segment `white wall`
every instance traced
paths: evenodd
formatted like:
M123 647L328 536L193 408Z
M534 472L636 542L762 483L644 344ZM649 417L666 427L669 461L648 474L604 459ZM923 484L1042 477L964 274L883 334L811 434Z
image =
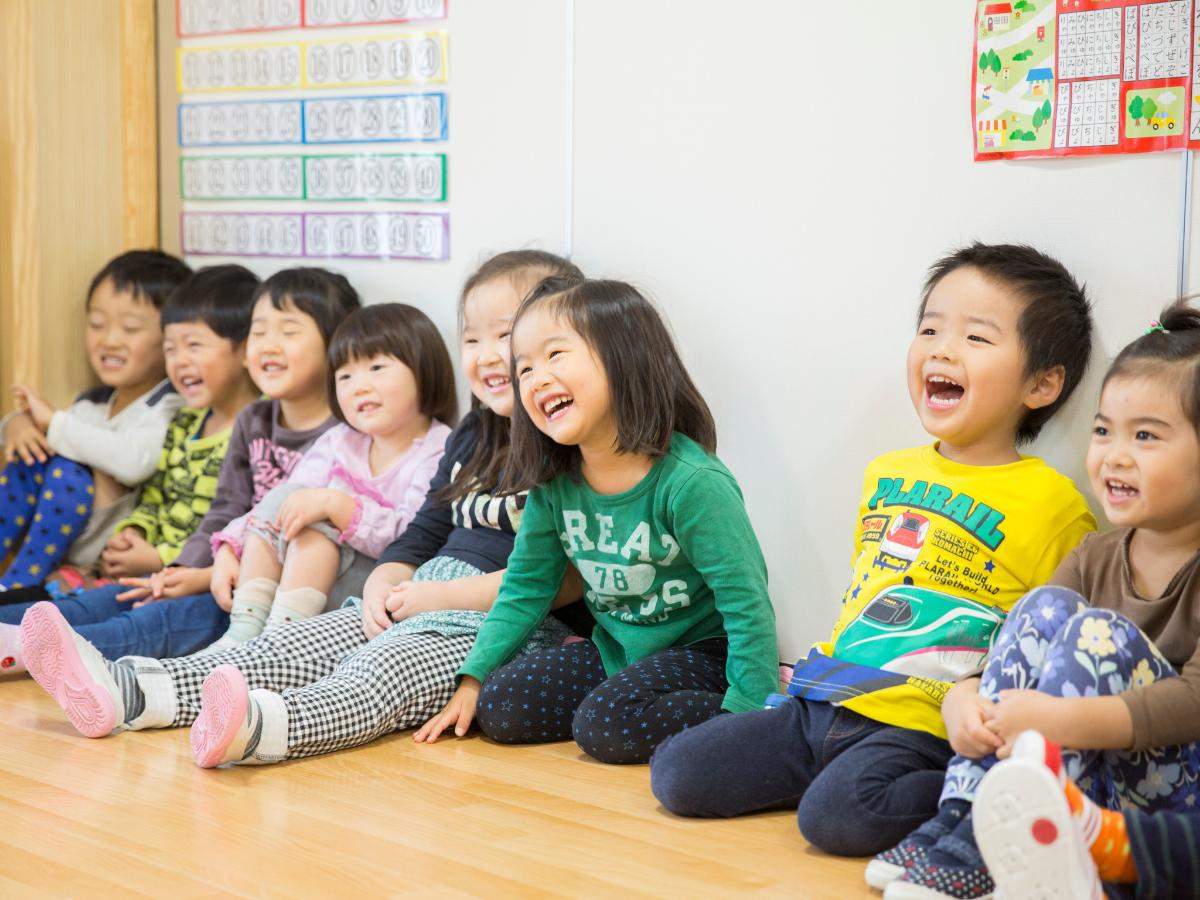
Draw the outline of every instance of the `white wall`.
M792 657L829 632L848 571L853 523L864 464L881 451L925 441L905 392L903 363L924 268L944 251L971 239L1030 242L1059 256L1090 287L1100 328L1096 367L1069 408L1034 448L1077 478L1103 360L1139 332L1175 289L1182 156L1168 153L1089 160L972 163L969 94L973 7L965 3L906 16L873 4L706 0L579 0L574 5L574 257L589 274L630 279L646 289L669 315L690 366L718 418L722 456L740 479L769 564L783 656ZM451 7L450 193L452 260L448 263L356 263L344 266L369 300L404 299L424 307L451 335L456 285L484 251L531 245L563 249L564 24L568 0L452 0ZM168 130L164 157L175 142Z

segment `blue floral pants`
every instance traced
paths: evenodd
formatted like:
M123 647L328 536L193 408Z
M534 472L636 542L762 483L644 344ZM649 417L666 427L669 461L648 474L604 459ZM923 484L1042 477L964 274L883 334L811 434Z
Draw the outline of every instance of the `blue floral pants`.
M1014 606L996 638L982 674L980 695L995 701L1004 689L1034 689L1058 697L1086 697L1115 695L1178 675L1145 634L1127 618L1111 610L1092 609L1082 596L1066 588L1049 586L1032 590ZM1062 751L1066 773L1098 804L1111 809L1165 810L1200 813L1200 745L1194 744L1145 750ZM976 761L956 755L949 764L941 799L973 799L979 781L996 760L993 754Z

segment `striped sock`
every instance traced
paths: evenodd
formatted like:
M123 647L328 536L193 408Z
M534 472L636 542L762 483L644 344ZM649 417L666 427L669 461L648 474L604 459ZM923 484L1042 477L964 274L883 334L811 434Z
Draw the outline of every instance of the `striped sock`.
M131 722L141 714L145 706L145 697L137 681L135 669L131 664L124 662L114 662L106 660L104 664L121 692L125 708L125 723Z
M1103 809L1083 794L1069 778L1064 785L1064 791L1073 814L1079 818L1084 837L1102 880L1114 883L1135 883L1137 879L1137 869L1133 858L1124 815L1118 811Z

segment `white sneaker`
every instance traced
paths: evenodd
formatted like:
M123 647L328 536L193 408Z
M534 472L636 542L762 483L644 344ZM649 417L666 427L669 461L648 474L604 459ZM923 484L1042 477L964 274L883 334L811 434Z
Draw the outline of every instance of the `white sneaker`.
M996 884L996 898L1050 900L1102 900L1103 894L1097 871L1084 838L1081 822L1071 811L1062 787L1059 749L1036 732L1028 731L1018 737L1011 757L996 764L981 781L974 804L974 831L976 842Z

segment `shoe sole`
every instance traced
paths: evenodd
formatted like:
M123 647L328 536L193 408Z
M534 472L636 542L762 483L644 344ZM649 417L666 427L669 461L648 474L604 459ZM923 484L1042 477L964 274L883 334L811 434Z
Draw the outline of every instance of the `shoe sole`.
M888 884L883 893L884 900L948 900L949 896L941 891L901 880L895 880ZM995 894L980 895L976 900L995 900Z
M886 862L882 860L874 859L867 865L864 876L866 882L870 887L881 890L906 872L903 866Z
M21 642L27 668L35 681L55 699L74 728L85 737L98 738L109 735L117 724L116 706L108 691L97 682L80 653L70 626L57 608L49 602L40 602L26 611L21 624Z
M196 765L206 768L216 767L225 762L228 749L247 717L249 693L244 677L238 669L229 665L221 665L212 670L203 683L201 694L201 710L191 729L190 738L193 757Z
M981 782L974 806L975 840L997 885L996 897L1076 900L1103 897L1095 869L1057 777L1039 761L1011 759L996 766Z

